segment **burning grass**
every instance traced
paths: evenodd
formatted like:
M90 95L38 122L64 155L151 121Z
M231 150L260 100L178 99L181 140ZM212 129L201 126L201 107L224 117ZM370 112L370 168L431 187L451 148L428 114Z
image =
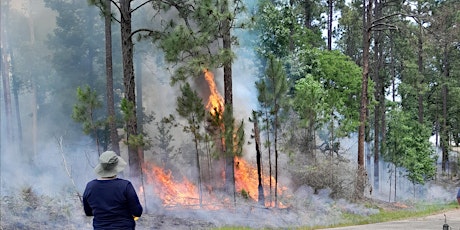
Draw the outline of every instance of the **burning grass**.
M322 190L314 195L314 189L307 187L300 187L291 199L293 205L288 208L272 208L259 206L251 199L245 199L242 195L238 195L236 205L218 210L198 209L192 209L182 206L166 208L159 206L155 208L148 206L147 211L137 222L137 229L237 229L316 229L323 227L334 227L358 224L372 223L426 215L457 207L456 203L444 204L427 204L391 203L369 199L356 203L350 203L343 199L335 200L330 198L330 191ZM1 197L0 214L0 229L77 229L82 230L91 229L92 218L84 216L80 201L76 195L69 190L65 190L58 196L41 195L36 193L32 187L25 187L11 195Z

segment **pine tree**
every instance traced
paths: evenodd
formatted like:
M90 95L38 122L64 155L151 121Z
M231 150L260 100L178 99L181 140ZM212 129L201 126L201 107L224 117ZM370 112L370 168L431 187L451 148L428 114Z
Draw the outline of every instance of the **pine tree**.
M279 140L280 125L283 117L283 113L287 112L285 107L287 102L288 85L285 72L280 61L275 58L276 57L271 56L268 61L268 65L265 73L264 78L260 79L256 84L259 96L257 97L262 108L262 114L266 111L264 120L268 121L268 127L266 127L268 131L273 137L273 150L275 155L274 158L274 177L275 181L274 188L274 196L275 206L277 206L278 174L278 166L279 148L278 144ZM269 152L269 176L272 177L271 168L271 157ZM268 143L269 148L271 148L272 143ZM272 186L270 181L270 192Z
M191 133L194 142L196 154L196 166L198 177L199 196L200 208L202 205L202 186L200 158L200 150L199 145L202 140L201 127L200 125L203 121L205 117L205 108L202 102L202 100L195 91L193 91L188 83L186 83L180 88L181 92L181 96L177 97L177 106L176 110L180 116L184 117L187 121L187 125L183 127L183 131L187 133Z

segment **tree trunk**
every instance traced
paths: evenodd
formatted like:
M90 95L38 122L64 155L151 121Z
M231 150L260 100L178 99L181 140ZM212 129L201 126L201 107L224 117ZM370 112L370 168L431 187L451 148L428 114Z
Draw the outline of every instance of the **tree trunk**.
M328 0L328 32L327 30L328 36L327 44L328 46L328 50L332 50L332 29L333 11L333 4L334 0Z
M194 139L196 154L196 160L197 174L199 193L199 201L200 209L202 206L202 199L203 195L202 188L201 169L200 163L199 146L198 147L199 141L198 136L199 136L198 132L194 131Z
M448 49L447 42L443 48L444 48L443 61L442 59L443 72L442 72L444 79L442 85L442 113L441 136L442 159L442 172L446 173L448 169L448 165L449 159L448 154L449 146L449 142L447 122L448 117L447 110L447 100L448 92L447 83L449 75Z
M278 207L277 197L278 195L277 191L278 183L278 148L277 144L278 140L278 116L279 106L277 103L277 101L275 98L275 106L274 131L274 141L275 161L275 178L274 197L274 202L275 202L274 206L277 207Z
M116 117L114 103L113 83L112 46L112 40L111 17L111 0L105 0L105 44L106 78L107 107L108 113L108 121L110 136L110 145L111 149L119 155L120 154L119 141L116 124Z
M138 128L138 133L143 133L143 122L144 118L143 109L142 86L142 77L143 79L142 72L142 59L140 54L138 54L135 59L136 61L135 71L136 75L136 91L137 107L136 112L137 116Z
M312 14L313 9L313 5L316 4L312 1L314 0L305 0L304 3L304 13L305 11L304 18L304 24L308 29L312 29L313 27L313 21L312 17L313 13Z
M32 90L31 88L32 94L32 140L33 156L35 157L38 153L38 115L37 94L36 83L34 82L32 82Z
M357 184L355 190L355 194L357 198L361 198L364 192L365 172L364 155L365 130L367 118L366 116L368 99L367 97L368 85L369 61L369 54L371 35L372 11L372 0L368 0L368 4L366 4L366 0L363 0L363 23L364 27L363 34L363 62L362 85L361 97L360 116L360 123L358 133L358 163Z
M294 28L294 24L291 24L289 29L290 31L289 47L289 51L292 52L294 51L294 44L293 37L295 36L293 36L295 32ZM290 0L289 3L291 8L295 7L294 6L294 0ZM294 21L295 21L295 15L291 15L291 20Z
M2 65L3 61L3 51L1 47L3 41L2 36L3 27L2 26L2 15L3 10L2 5L2 0L0 0L0 80L4 79L3 78L2 74L3 69ZM3 135L3 130L0 129L0 165L1 167L2 157L3 155L4 157L3 150L3 143L2 139ZM3 116L2 115L3 109L1 106L1 102L0 104L0 127L2 123L3 125L2 120Z
M130 4L131 0L120 0L121 22L122 60L123 58L123 82L125 90L125 94L124 96L127 101L132 107L132 111L127 111L131 113L127 118L126 125L126 136L128 144L128 151L130 174L131 178L139 178L141 175L141 154L138 150L139 147L129 144L131 136L136 136L137 134L136 98L135 91L135 82L133 60L133 53L132 30L131 25L132 21L131 16L131 9Z
M422 21L419 21L418 26L419 26L418 43L418 69L420 77L418 79L417 77L418 81L417 87L419 87L417 91L418 95L418 120L420 124L423 124L424 120L424 114L423 97L423 93L422 95L423 89L421 89L421 88L423 81L424 76L423 55L423 28ZM418 6L419 8L421 3L419 3ZM418 12L419 14L422 12Z
M268 145L267 147L268 149L268 153L269 171L269 201L271 205L272 199L272 195L273 197L272 190L272 153L271 148L270 133L270 129L267 128L267 132L266 136ZM269 109L265 109L265 123L266 127L270 127L270 122L269 120L270 114L268 110Z
M6 137L7 143L12 143L13 139L14 141L13 134L13 127L12 129L13 120L11 91L10 68L8 49L5 40L1 33L2 38L1 57L1 71L3 90L4 109L5 119L6 133Z
M255 144L256 152L257 169L258 179L258 202L260 205L264 205L265 203L264 197L264 193L262 181L262 170L261 153L260 134L258 124L258 120L257 115L253 111L254 129Z
M380 146L381 144L380 139L383 132L381 124L382 113L385 113L384 106L383 108L385 99L384 94L384 80L381 76L380 73L383 67L383 35L380 30L375 31L374 60L375 66L373 75L375 83L375 91L374 96L378 103L375 108L374 113L374 160L373 164L374 168L373 175L374 182L373 185L377 192L379 188L379 160ZM382 3L377 0L375 0L375 18L382 18Z
M233 142L233 138L228 139L230 140L226 140L227 149L225 160L226 158L226 189L229 194L234 194L234 200L235 198L235 192L234 169L234 163ZM226 63L223 63L224 75L224 99L225 107L233 108L233 104L232 83L232 65L231 61L226 61ZM223 43L223 49L230 51L231 49L231 42L230 19L230 15L222 20L222 26L221 30L223 35L222 39ZM229 14L229 5L227 0L223 0L221 7L221 13L224 15ZM225 112L231 112L231 117L233 117L233 109L229 110ZM229 129L234 130L230 127L225 127L225 129Z
M16 125L17 125L15 129L17 130L16 134L17 134L15 142L18 146L18 150L21 152L24 152L23 143L22 126L20 110L19 102L19 98L20 84L17 80L17 78L14 74L12 77L12 81L14 102L15 113ZM29 152L26 157L28 158L29 162L31 162L31 157ZM12 52L11 55L11 63L13 63L14 54Z

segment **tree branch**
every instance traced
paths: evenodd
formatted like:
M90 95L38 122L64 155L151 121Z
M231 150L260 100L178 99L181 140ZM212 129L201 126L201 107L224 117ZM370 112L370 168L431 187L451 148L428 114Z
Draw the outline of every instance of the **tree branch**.
M389 29L389 30L394 29L398 30L397 26L391 24L381 23L377 23L379 24L374 24L369 28L372 29L374 31L383 31ZM375 28L377 27L386 27L384 28Z
M371 25L373 25L379 22L395 16L404 15L400 13L395 13L393 14L387 15L374 20L375 21L372 21Z
M118 11L120 14L121 16L121 9L115 1L116 0L110 0L113 5L115 5L115 6L118 10ZM117 21L119 22L118 19Z
M62 136L58 138L56 136L58 147L59 147L59 151L63 160L63 164L67 174L69 177L73 186L76 191L76 195L77 195L80 201L81 204L82 202L82 197L78 190L75 182L73 178L71 173L71 169L69 167L66 159L64 154L63 145L63 138Z
M132 13L140 8L150 2L153 2L153 0L148 0L146 1L135 8L131 10L131 14Z

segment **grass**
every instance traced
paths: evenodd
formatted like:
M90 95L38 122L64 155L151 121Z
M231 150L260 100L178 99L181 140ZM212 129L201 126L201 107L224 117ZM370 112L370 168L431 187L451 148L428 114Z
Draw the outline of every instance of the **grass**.
M309 230L327 228L342 227L356 225L360 225L376 223L391 221L401 220L411 218L422 217L430 215L439 213L445 211L454 209L459 207L457 201L446 204L417 204L410 208L407 208L395 210L388 210L380 208L378 213L367 216L364 216L352 214L343 213L343 218L345 221L339 224L334 225L320 226L303 227L297 228L291 228L294 230ZM245 227L223 227L219 228L214 229L216 230L251 230L251 228Z
M391 221L401 220L411 218L422 217L430 215L439 213L443 211L450 210L458 207L458 204L456 202L452 202L448 204L418 204L414 207L405 209L397 210L386 210L380 209L379 213L367 216L363 216L348 214L344 214L344 218L346 221L342 223L337 225L327 226L317 226L313 228L300 228L303 229L315 229L337 227L341 227L355 225L359 225L377 223Z

